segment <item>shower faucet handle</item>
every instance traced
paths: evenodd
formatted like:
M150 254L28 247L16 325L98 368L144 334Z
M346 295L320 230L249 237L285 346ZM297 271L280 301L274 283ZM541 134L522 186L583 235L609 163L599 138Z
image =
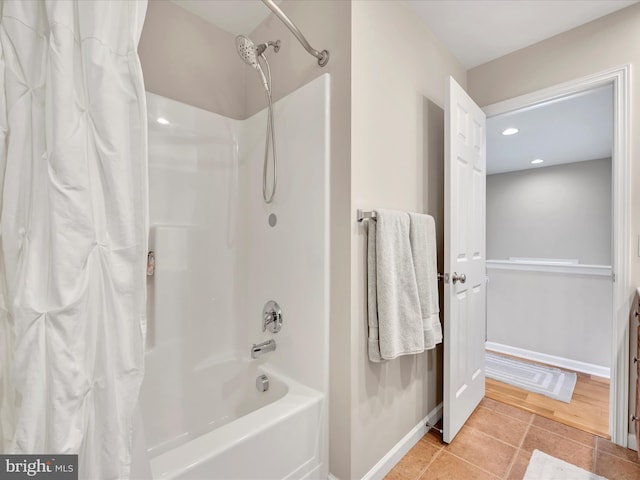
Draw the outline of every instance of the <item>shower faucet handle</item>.
M283 321L282 316L282 312L280 306L276 302L271 300L266 303L263 309L262 324L262 331L264 332L268 329L272 333L277 333L281 330Z

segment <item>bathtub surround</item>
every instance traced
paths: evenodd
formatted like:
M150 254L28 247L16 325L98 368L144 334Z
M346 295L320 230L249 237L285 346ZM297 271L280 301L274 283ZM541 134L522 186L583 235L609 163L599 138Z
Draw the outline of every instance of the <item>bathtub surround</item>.
M351 4L343 0L299 1L284 1L278 4L303 32L310 42L331 52L331 61L321 69L278 19L270 17L254 31L245 33L256 39L280 38L284 47L270 61L273 76L279 80L273 84L273 97L275 101L327 72L331 75L330 125L331 135L330 158L330 252L331 366L330 419L332 471L344 479L351 478L351 401L352 380L350 372L352 349L351 331L350 242L352 233L350 185L351 126ZM141 61L149 91L236 118L244 119L267 106L264 91L252 72L238 59L235 51L234 36L202 21L197 17L164 0L150 2L140 50ZM184 31L175 42L166 32L172 32L174 20L180 22ZM209 41L209 36L220 36L228 38L223 42ZM237 105L242 105L242 111L235 116ZM192 59L190 52L202 52Z
M12 381L19 403L11 420L3 411L0 420L13 422L15 432L9 452L31 454L79 454L79 478L126 479L130 477L133 418L144 367L145 305L145 268L147 249L147 161L145 103L142 73L136 51L145 15L146 2L36 2L4 1L0 31L3 115L0 121L0 156L2 200L2 271L7 287L0 300L2 332L15 328ZM1 427L5 440L10 428ZM1 380L3 395L8 382Z
M328 471L328 215L327 211L330 79L326 74L274 104L279 146L279 190L271 206L264 203L261 190L265 110L242 122L148 93L150 128L149 143L151 234L150 247L156 253L157 267L149 282L150 333L147 356L147 374L140 394L154 478L180 479L217 478L326 478ZM280 332L263 331L263 309L270 299L277 301L283 312ZM251 346L273 340L278 347L251 360ZM256 390L256 379L265 373L271 386L265 393ZM288 453L284 459L263 445L276 444ZM154 120L161 116L170 122L162 126Z

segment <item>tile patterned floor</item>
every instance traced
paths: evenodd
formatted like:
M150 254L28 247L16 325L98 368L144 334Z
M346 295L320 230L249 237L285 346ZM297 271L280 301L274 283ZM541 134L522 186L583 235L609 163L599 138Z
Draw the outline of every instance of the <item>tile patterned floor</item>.
M525 472L533 450L537 449L551 455L612 480L640 480L640 464L636 452L618 446L605 439L493 400L485 398L450 445L445 445L437 432L427 434L409 451L385 478L389 480L521 480Z

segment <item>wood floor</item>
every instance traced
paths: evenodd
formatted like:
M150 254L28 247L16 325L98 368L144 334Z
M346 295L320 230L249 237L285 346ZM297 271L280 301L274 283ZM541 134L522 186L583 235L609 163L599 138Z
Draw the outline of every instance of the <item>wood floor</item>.
M556 400L487 378L486 383L486 397L510 405L575 428L597 435L606 439L610 439L608 422L609 418L609 379L577 372L577 382L571 402L569 404Z

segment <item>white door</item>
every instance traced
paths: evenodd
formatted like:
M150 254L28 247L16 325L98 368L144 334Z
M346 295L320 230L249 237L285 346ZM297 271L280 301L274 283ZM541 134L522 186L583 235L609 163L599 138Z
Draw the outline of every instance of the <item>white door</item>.
M445 226L444 345L443 441L451 442L483 397L485 392L485 334L486 312L485 221L485 191L486 169L485 114L453 79L449 77L447 101L445 111Z

